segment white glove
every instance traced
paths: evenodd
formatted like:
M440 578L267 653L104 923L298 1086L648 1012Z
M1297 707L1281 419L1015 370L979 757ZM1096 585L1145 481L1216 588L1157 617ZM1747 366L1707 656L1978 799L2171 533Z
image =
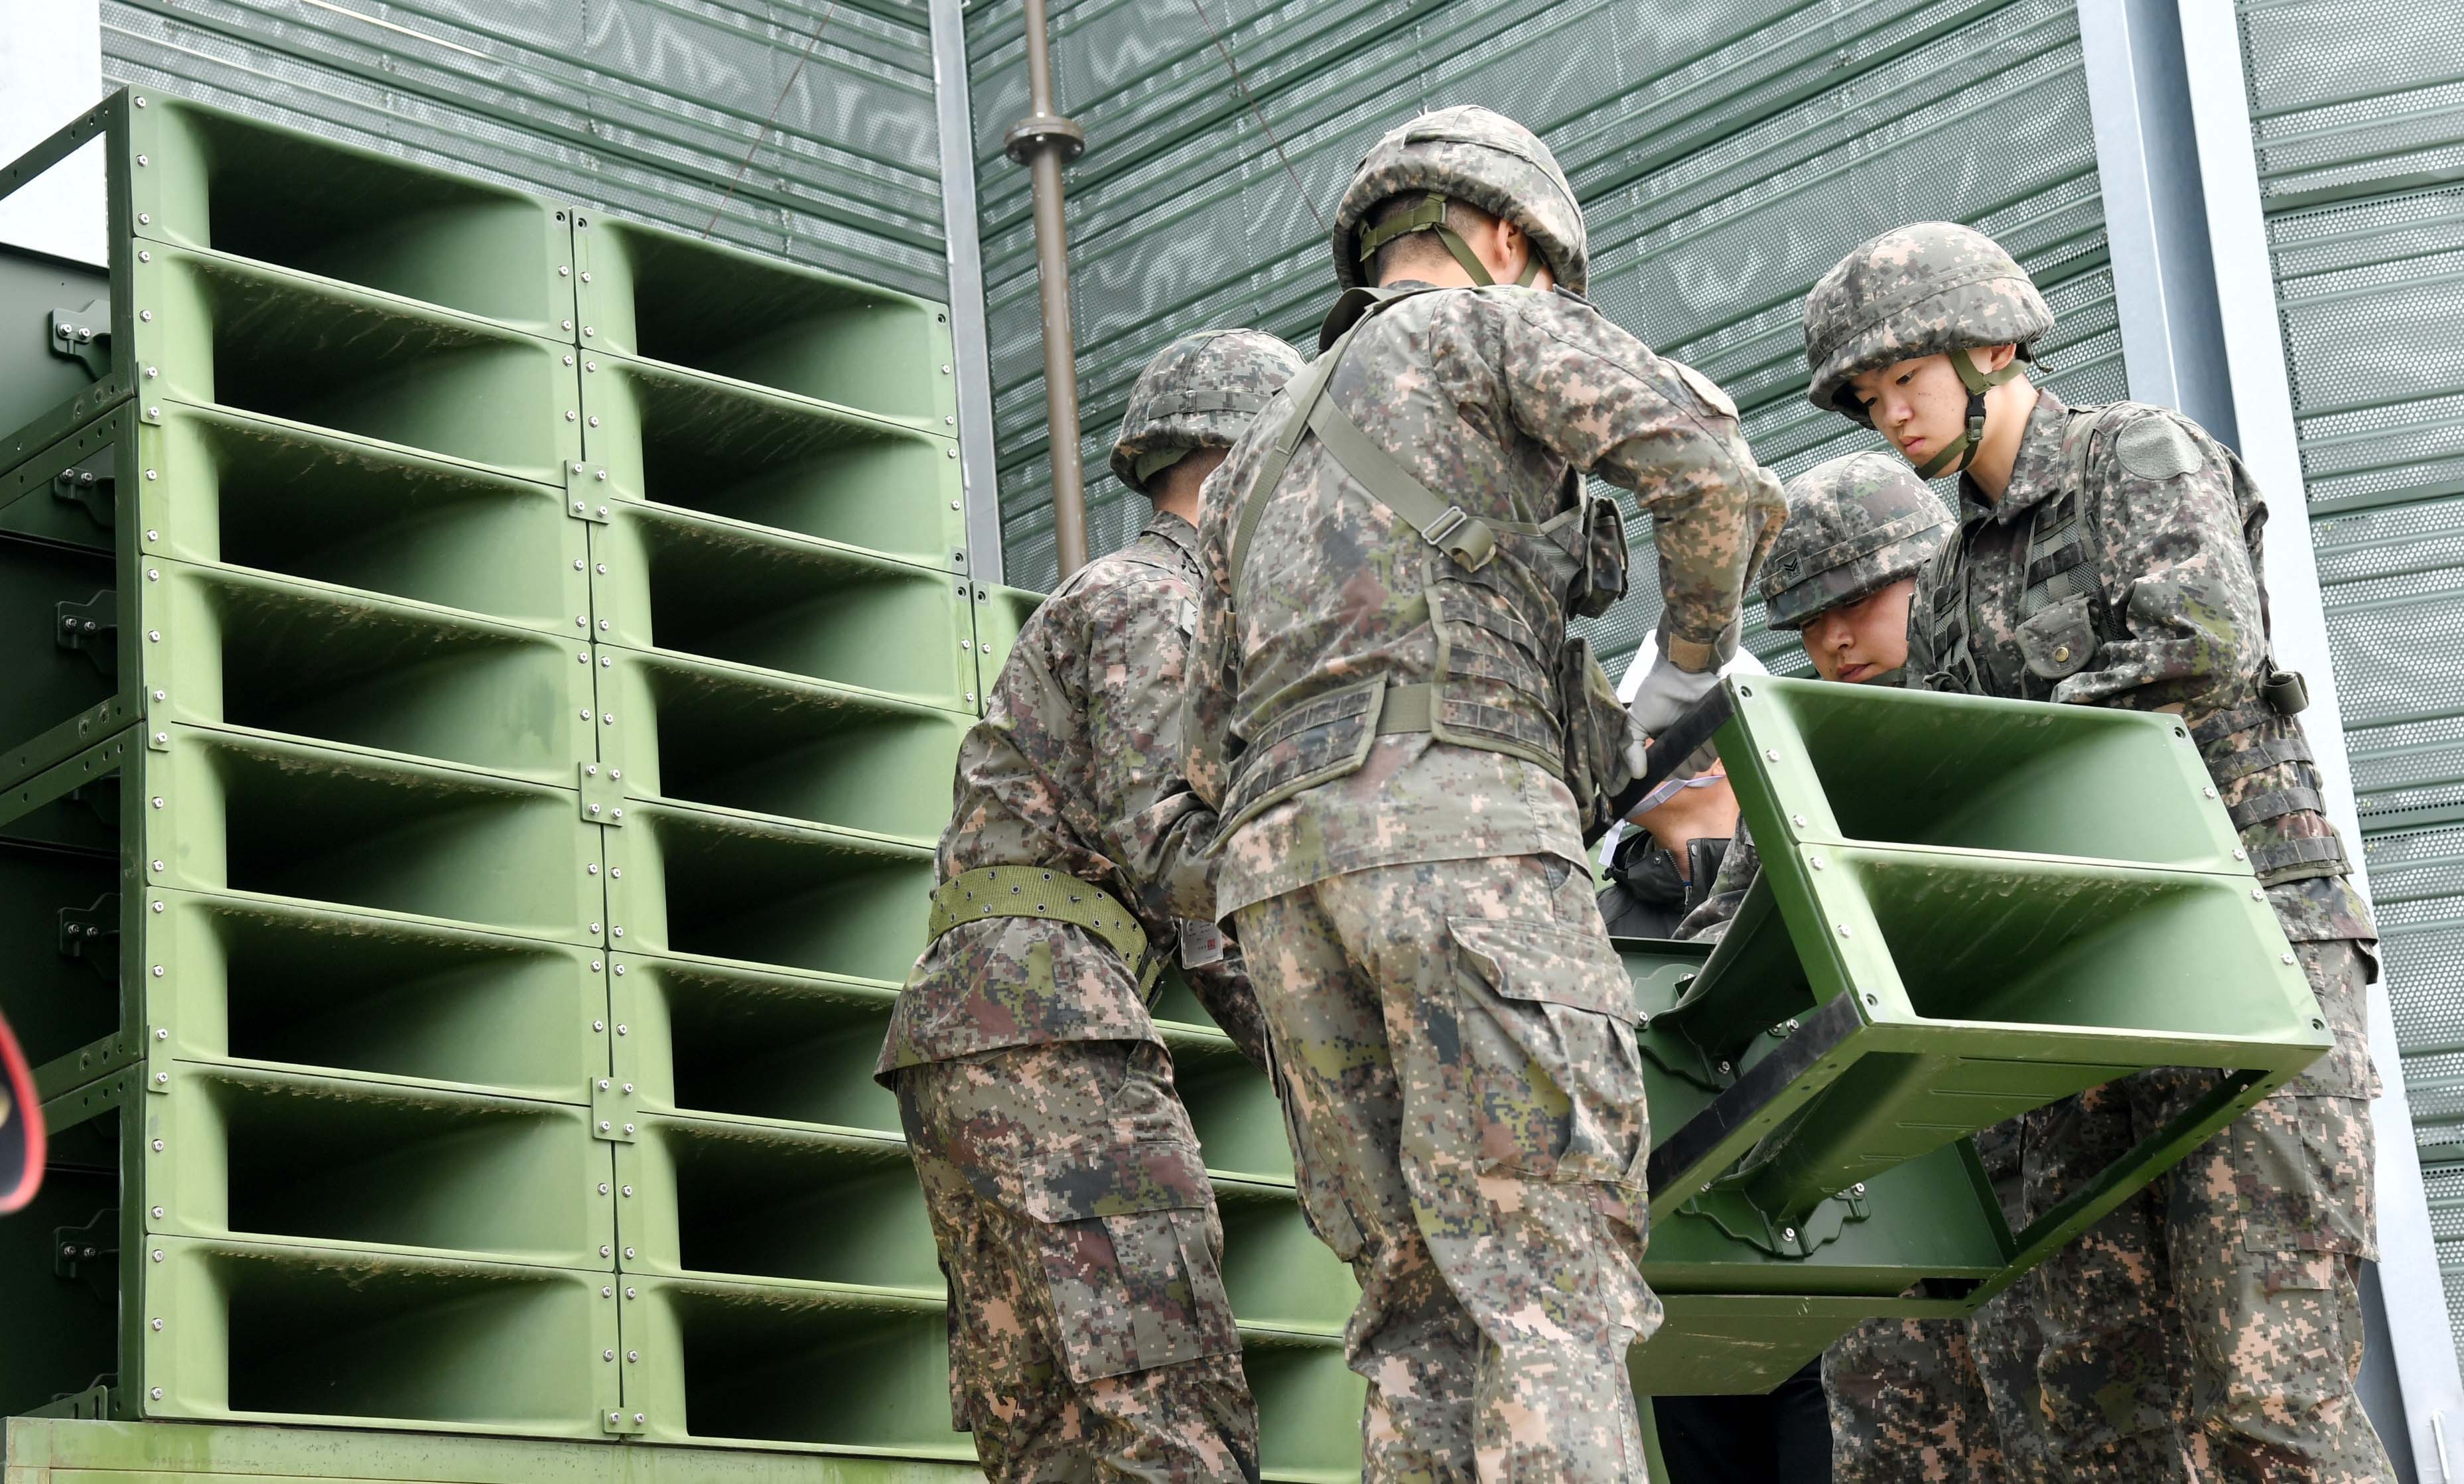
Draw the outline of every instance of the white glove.
M1669 658L1670 646L1663 632L1660 637L1655 659L1629 705L1629 714L1647 736L1657 736L1720 684L1720 668L1736 655L1741 636L1741 615L1732 619L1714 643L1710 665L1699 673L1679 668Z
M1629 707L1629 716L1644 736L1658 736L1719 685L1721 677L1716 668L1698 673L1682 670L1663 655L1650 667Z

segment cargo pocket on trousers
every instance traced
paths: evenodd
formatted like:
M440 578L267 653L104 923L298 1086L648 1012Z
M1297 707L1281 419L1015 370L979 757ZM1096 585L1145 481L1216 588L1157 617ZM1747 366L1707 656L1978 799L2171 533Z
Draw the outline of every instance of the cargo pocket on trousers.
M1630 977L1604 937L1547 923L1449 917L1449 931L1474 971L1461 978L1458 1017L1483 1173L1509 1173L1551 1182L1610 1184L1640 1195L1649 1144L1644 1087L1635 1028L1639 1017Z
M1195 1146L1155 1143L1070 1152L1045 1180L1026 1187L1023 1213L1033 1221L1058 1332L1053 1338L1072 1382L1081 1383L1239 1350L1239 1342L1210 1224L1211 1195Z
M1059 1327L1057 1339L1071 1381L1081 1383L1237 1351L1239 1342L1203 1209L1178 1209L1089 1218L1045 1225L1042 1256Z
M2375 1256L2373 1240L2372 1132L2368 1101L2355 1098L2281 1095L2265 1100L2232 1126L2235 1181L2244 1219L2244 1248L2267 1255L2263 1270L2269 1290L2325 1287L2330 1269L2321 1256Z

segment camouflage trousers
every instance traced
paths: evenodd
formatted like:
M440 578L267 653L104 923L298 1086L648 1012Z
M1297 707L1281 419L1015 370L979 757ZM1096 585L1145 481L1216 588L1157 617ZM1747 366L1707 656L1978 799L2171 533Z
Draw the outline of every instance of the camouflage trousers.
M2023 1281L1974 1315L1963 1320L1870 1320L1835 1343L1823 1358L1823 1384L1831 1413L1834 1484L1910 1484L1914 1481L1970 1481L1974 1484L2052 1484L2065 1476L2054 1469L2035 1409L2038 1333Z
M2318 1095L2299 1081L2245 1114L2161 1180L2042 1265L2035 1290L2045 1346L2039 1364L2046 1426L2069 1478L2127 1484L2193 1479L2208 1484L2364 1484L2394 1476L2354 1388L2365 1347L2357 1267L2373 1254L2372 1138L2366 1097ZM2040 1213L2216 1084L2216 1074L2171 1069L2140 1074L2029 1114L2024 1184L2029 1211ZM2363 951L2348 941L2298 944L2303 968L2339 1024L2367 980Z
M972 1432L986 1478L996 1484L1102 1480L1256 1481L1259 1429L1221 1275L1221 1230L1187 1114L1174 1089L1169 1055L1148 1042L1094 1041L1023 1046L903 1069L897 1080L898 1102L949 1291L950 1381L954 1427Z
M1639 1277L1647 1126L1630 980L1605 936L1588 875L1551 856L1405 864L1350 872L1238 910L1236 924L1269 1033L1306 1211L1314 1230L1354 1272L1363 1293L1345 1333L1350 1366L1367 1380L1363 1479L1435 1484L1472 1480L1606 1484L1643 1480L1646 1469L1625 1355L1659 1326L1661 1308Z
M1901 1484L1905 1481L1972 1481L1978 1484L2054 1484L2061 1477L2053 1465L2041 1423L2036 1364L2041 1345L2031 1276L1965 1320L1871 1320L1836 1342L1823 1358L1823 1380L1831 1416L1834 1484ZM2022 1217L2020 1125L2015 1120L1984 1131L1976 1139L1978 1152L2008 1220L2016 1229Z

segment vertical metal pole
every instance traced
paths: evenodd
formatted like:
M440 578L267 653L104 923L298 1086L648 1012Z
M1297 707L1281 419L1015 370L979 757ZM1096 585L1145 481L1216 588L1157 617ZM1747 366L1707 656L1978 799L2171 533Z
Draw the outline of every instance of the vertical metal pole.
M1064 206L1063 165L1084 150L1083 127L1058 114L1053 105L1045 0L1024 0L1024 35L1031 112L1005 131L1004 152L1031 169L1033 216L1043 318L1049 457L1059 577L1065 578L1088 560L1083 477Z
M2221 323L2242 455L2267 495L2271 515L2266 553L2277 651L2287 666L2306 672L2315 703L2305 718L2330 816L2359 855L2360 834L2316 563L2255 158L2234 0L2176 0ZM2387 1091L2373 1105L2382 1288L2396 1298L2385 1312L2409 1437L2424 1484L2464 1480L2464 1456L2448 1420L2464 1410L2464 1394L2409 1114L2393 1018L2384 984L2369 992L2368 1025L2372 1053ZM2366 888L2366 877L2356 858L2356 882Z
M929 0L929 13L935 70L942 195L948 251L952 338L958 404L958 436L970 571L977 583L997 584L1005 580L990 386L990 370L978 207L973 124L961 0Z

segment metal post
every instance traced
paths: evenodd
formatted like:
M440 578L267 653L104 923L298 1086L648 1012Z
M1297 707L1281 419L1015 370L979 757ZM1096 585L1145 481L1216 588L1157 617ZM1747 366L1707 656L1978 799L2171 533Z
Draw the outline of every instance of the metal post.
M988 338L979 223L972 120L961 0L930 0L929 12L935 70L942 195L948 249L952 338L958 397L957 426L970 570L977 583L1001 584L1005 572L993 430Z
M2241 454L2269 498L2271 517L2266 552L2276 647L2284 663L2308 676L2314 703L2305 717L2331 818L2355 848L2356 880L2366 888L2358 850L2361 840L2320 587L2257 172L2234 0L2176 0L2221 328ZM2383 984L2369 993L2368 1023L2373 1058L2387 1091L2374 1104L2381 1287L2399 1298L2385 1309L2409 1440L2424 1484L2464 1482L2464 1441L2448 1422L2464 1410L2464 1396L2422 1180L2391 1010Z
M1045 0L1024 0L1024 35L1031 112L1005 131L1004 152L1031 169L1033 213L1042 311L1049 434L1048 443L1059 578L1066 578L1088 559L1077 394L1075 377L1062 167L1084 150L1085 130L1079 125L1053 109Z

